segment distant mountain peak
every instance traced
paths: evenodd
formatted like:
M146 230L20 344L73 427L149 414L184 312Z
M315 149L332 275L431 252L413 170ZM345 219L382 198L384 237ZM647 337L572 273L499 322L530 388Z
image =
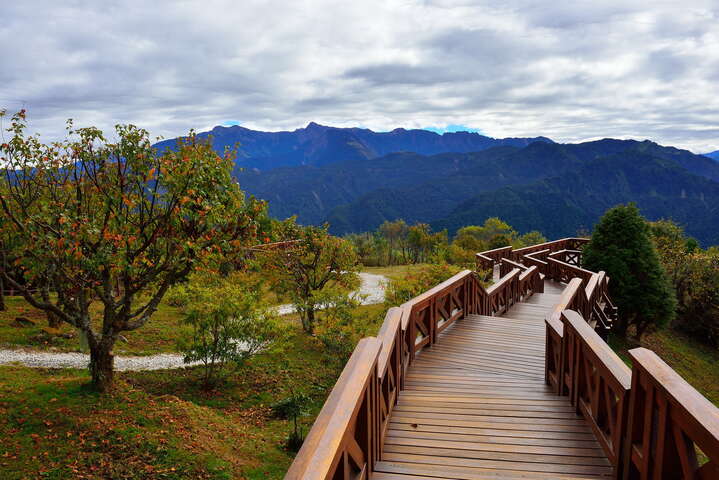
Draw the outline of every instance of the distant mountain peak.
M197 135L201 138L211 136L214 149L220 153L228 147L232 149L238 144L238 165L246 169L257 169L264 171L279 167L304 165L319 166L337 162L374 159L396 152L414 152L421 155L434 155L444 153L462 153L477 152L499 146L523 147L537 141L552 142L544 137L496 139L471 132L458 132L439 134L427 130L398 128L388 132L377 132L364 128L346 128L326 126L311 120L306 127L288 131L269 132L252 130L239 126L218 126ZM176 139L171 139L156 144L160 150L176 148Z
M326 130L332 127L330 127L319 124L311 120L305 128L305 130Z

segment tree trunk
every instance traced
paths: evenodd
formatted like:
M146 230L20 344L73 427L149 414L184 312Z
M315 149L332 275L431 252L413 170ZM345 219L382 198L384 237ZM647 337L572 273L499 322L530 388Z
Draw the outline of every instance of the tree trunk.
M312 334L314 330L315 315L314 306L311 306L307 308L306 315L306 325L304 325L304 328L307 333Z
M62 323L62 322L54 313L50 311L46 311L46 315L48 322L48 326L53 329L59 329ZM50 295L48 286L43 286L41 289L41 297L44 303L51 303Z
M0 276L0 311L5 311L6 309L4 297L4 282L2 276Z
M114 356L112 353L113 342L104 339L98 342L90 340L90 371L92 379L92 384L94 389L100 392L107 392L112 388L114 371Z

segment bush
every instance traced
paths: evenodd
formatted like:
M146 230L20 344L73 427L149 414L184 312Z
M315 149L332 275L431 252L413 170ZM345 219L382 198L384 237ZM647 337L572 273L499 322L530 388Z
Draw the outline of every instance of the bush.
M192 333L180 340L180 347L185 355L185 362L200 362L203 370L202 384L207 388L215 386L232 366L239 367L246 360L262 350L278 347L283 337L283 332L275 316L260 305L259 292L255 289L247 291L227 282L216 285L193 285L187 289L191 300L186 309L184 321L192 327Z
M699 340L715 347L719 346L719 256L712 255L711 251L702 251L694 239L686 236L682 228L670 221L659 221L651 223L651 231L663 265L675 290L678 304L676 319L672 326L690 334Z
M368 322L362 322L355 317L356 308L361 305L361 298L356 295L348 295L339 289L331 289L316 293L315 299L322 308L318 313L318 323L316 331L317 338L324 344L327 349L340 355L343 360L349 356L360 338L370 334Z
M289 434L286 443L287 448L292 451L298 452L304 440L304 435L298 421L300 417L308 414L308 406L310 402L310 397L303 393L293 392L291 395L276 403L271 406L273 412L277 417L293 421L293 429Z

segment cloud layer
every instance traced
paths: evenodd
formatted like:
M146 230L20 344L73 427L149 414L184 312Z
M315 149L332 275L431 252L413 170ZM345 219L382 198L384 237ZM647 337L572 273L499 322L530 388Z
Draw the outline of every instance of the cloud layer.
M494 137L545 135L562 142L608 137L649 139L701 152L719 149L719 8L714 0L656 1L444 1L239 1L166 2L129 1L64 1L11 2L4 6L0 24L0 108L27 108L35 129L48 139L62 136L66 117L109 130L115 123L134 123L166 138L230 121L262 130L295 129L311 121L338 126L363 126L377 130L458 124L470 126Z

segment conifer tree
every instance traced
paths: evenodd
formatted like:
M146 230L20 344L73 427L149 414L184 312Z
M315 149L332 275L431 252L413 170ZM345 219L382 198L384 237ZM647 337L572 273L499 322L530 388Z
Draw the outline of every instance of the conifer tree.
M676 303L675 294L660 263L658 255L650 236L649 226L641 216L635 204L631 203L627 205L619 205L608 210L595 228L590 241L584 248L583 261L584 267L593 271L605 271L610 279L609 287L611 296L619 308L619 320L615 326L616 332L625 335L631 325L636 329L636 335L639 339L649 329L662 327L671 321L675 315Z

